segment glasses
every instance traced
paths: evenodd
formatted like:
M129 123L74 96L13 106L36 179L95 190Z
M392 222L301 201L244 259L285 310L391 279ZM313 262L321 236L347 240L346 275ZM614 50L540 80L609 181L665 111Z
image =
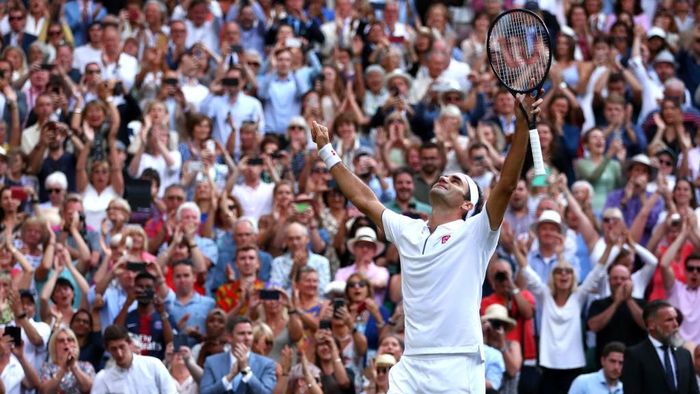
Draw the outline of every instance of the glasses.
M392 119L389 123L390 124L402 124L404 123L402 119L398 118L394 118L396 119Z
M326 168L319 168L321 167L312 169L312 173L327 173L330 171Z
M250 60L247 64L250 66L259 67L261 66L261 63L259 62L251 62Z
M674 164L671 161L667 160L658 160L659 162L659 164L667 166L671 166Z
M10 16L9 19L9 21L15 21L24 19L24 16Z
M287 129L296 130L304 130L304 127L297 125L291 125L287 127L289 128Z
M695 272L696 273L700 273L700 266L686 266L686 272L691 273Z
M387 374L389 372L389 368L383 367L378 367L377 370L377 374Z
M100 70L98 69L90 69L86 70L86 73L89 74L96 74L100 73Z
M47 33L51 36L57 36L61 34L62 32L59 30L53 30L55 31L50 31Z
M499 320L489 320L489 323L493 329L498 330L499 330L505 326L503 322Z
M50 188L52 189L47 189L47 192L50 194L60 194L63 190L59 188Z
M182 201L184 200L184 196L175 195L171 195L166 197L167 200L173 200Z
M571 268L555 268L553 271L554 274L573 274L573 269Z
M604 217L602 220L602 222L608 224L606 223L611 223L616 221L620 219L613 217Z
M347 286L351 288L355 288L366 287L368 283L364 280L360 280L362 281L353 281L347 282Z

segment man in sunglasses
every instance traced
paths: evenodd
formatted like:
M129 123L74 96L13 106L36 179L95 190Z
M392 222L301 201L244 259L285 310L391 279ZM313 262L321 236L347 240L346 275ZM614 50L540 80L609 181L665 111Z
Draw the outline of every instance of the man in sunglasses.
M519 95L523 110L518 112L517 128L499 179L490 194L486 204L475 181L463 173L442 174L428 192L433 211L427 221L410 218L386 209L369 186L346 166L331 145L327 127L314 122L312 136L319 150L319 156L330 170L340 189L350 202L373 221L390 242L395 243L401 259L403 296L406 325L405 340L406 350L398 364L390 370L388 393L444 392L457 393L483 393L486 389L483 339L478 309L481 298L481 290L488 263L497 246L502 220L522 171L528 144L528 120L537 121L542 101L529 96Z
M700 279L700 254L695 252L686 258L684 264L686 284L679 280L671 266L671 262L691 236L698 237L690 232L698 232L697 224L691 225L691 220L686 219L680 233L665 252L659 264L662 275L664 286L669 296L668 301L683 314L683 320L679 332L682 338L693 343L700 343L700 326L698 322L700 318L700 310L698 306Z

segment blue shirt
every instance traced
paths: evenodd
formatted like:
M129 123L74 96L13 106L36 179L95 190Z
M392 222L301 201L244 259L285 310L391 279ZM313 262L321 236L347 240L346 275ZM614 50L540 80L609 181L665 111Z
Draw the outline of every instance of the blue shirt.
M490 382L494 390L498 391L501 385L503 376L505 372L505 365L503 357L500 351L488 345L484 345L486 379Z
M623 383L619 379L614 387L610 388L604 376L602 369L598 371L578 376L573 382L569 390L569 394L623 394Z
M217 96L211 94L204 99L200 105L199 110L211 118L214 126L212 136L220 142L225 145L232 131L231 127L227 120L229 113L237 130L239 130L243 121L259 122L259 129L264 130L264 117L261 103L257 99L239 92L233 104L229 95ZM238 139L236 145L239 146Z
M195 292L190 300L185 305L179 302L174 291L169 290L165 300L165 306L168 312L172 317L172 321L178 322L185 314L189 314L189 317L185 323L186 327L198 327L200 333L206 333L206 318L209 311L215 307L215 302L213 298L203 296Z
M271 283L282 288L290 294L291 289L291 281L289 277L293 264L292 256L289 252L275 258L272 263L272 268L270 280ZM330 282L330 267L328 259L323 256L309 252L308 257L307 266L314 268L318 273L319 279L318 292L319 296L322 296L327 284Z
M307 85L301 81L299 76L295 71L281 78L278 74L268 74L261 78L258 91L260 97L264 102L265 126L265 133L281 134L285 134L287 130L287 126L291 118L301 113L301 98L307 89Z

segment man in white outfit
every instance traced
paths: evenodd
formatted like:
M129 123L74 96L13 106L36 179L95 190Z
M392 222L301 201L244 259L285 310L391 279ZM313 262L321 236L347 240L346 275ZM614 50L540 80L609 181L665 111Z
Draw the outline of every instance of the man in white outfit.
M312 134L321 156L345 196L361 211L368 216L397 248L401 256L405 323L405 351L399 363L391 369L389 393L485 393L485 377L482 334L479 310L482 286L489 260L496 247L504 214L521 172L528 145L528 121L519 110L515 134L499 180L482 212L483 199L477 185L469 176L459 173L441 175L430 191L432 213L427 222L406 217L385 208L369 187L346 167L331 146L327 128L314 122ZM525 110L535 117L539 112L540 101L528 96L520 98Z

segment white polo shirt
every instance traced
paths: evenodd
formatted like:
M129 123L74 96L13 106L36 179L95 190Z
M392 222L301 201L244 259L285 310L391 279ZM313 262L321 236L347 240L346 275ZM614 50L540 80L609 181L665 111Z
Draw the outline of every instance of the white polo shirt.
M395 244L400 255L405 319L405 355L481 353L483 341L479 311L482 293L482 286L488 263L497 246L500 230L491 231L486 210L467 220L458 220L438 226L431 235L426 221L406 217L387 209L381 215L387 239Z

